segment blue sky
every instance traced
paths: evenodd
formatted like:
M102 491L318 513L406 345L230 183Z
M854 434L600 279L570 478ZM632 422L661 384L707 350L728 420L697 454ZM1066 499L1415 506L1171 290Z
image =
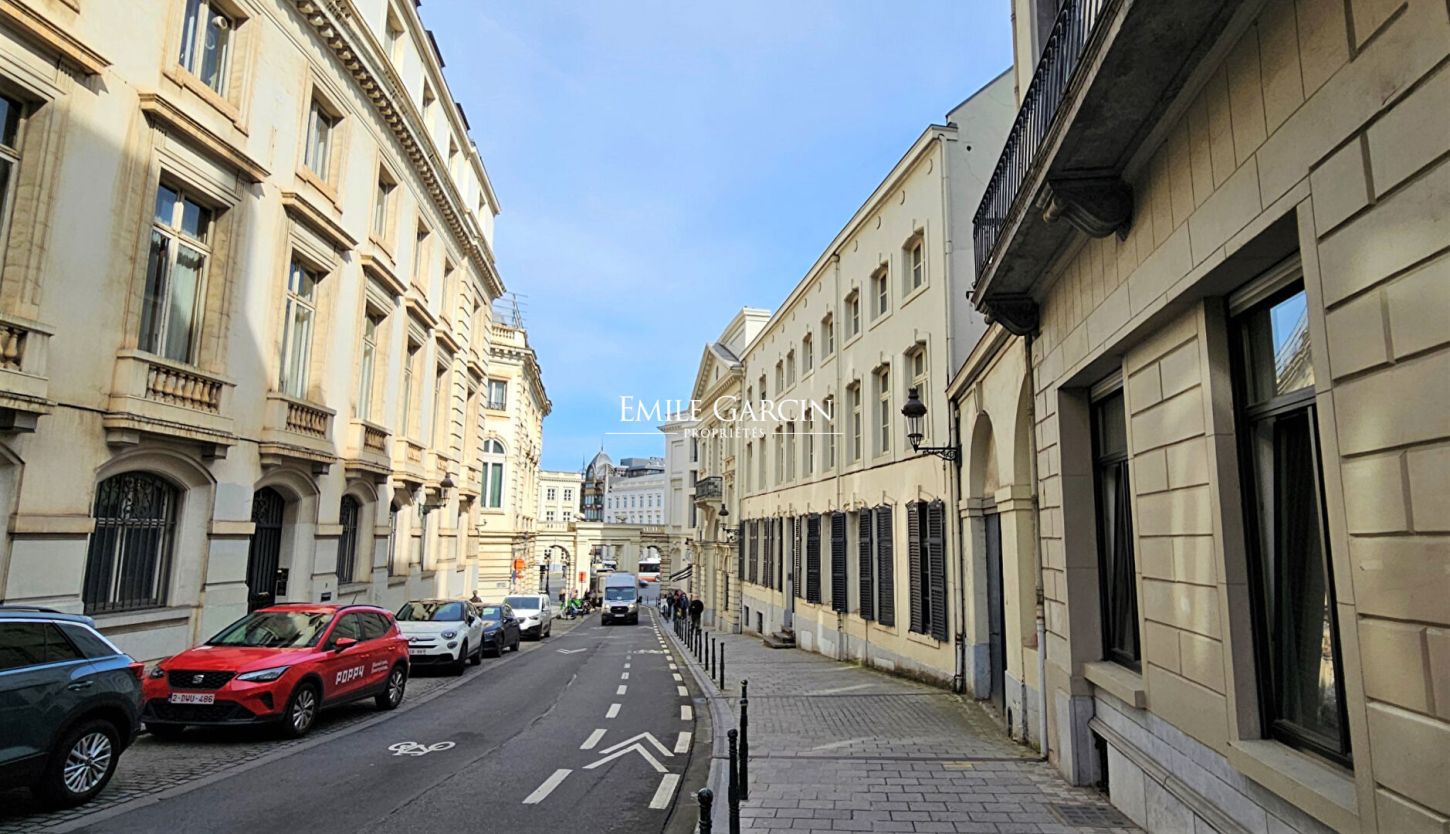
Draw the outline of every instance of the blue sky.
M524 315L554 409L544 426L544 467L575 469L603 443L614 457L662 453L663 437L604 436L642 427L619 422L620 395L654 399L688 398L702 348L742 306L775 307L919 133L1011 63L1007 0L733 0L707 3L654 0L426 0L419 11L439 42L452 92L463 104L503 207L494 247L507 288L526 296Z

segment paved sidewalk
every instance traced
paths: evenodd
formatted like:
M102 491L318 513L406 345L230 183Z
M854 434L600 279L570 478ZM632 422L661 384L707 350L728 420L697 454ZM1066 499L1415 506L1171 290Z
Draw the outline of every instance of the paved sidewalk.
M716 757L724 755L724 733L738 723L740 680L748 680L750 728L749 797L741 806L742 831L759 833L802 831L980 832L1048 834L1130 832L1138 830L1095 791L1070 786L1032 751L1011 741L981 707L950 692L796 649L771 650L754 637L717 635L725 647L726 691L710 686L712 712L729 720L716 722ZM724 815L717 815L716 831L724 831ZM724 805L724 790L717 790L718 804Z

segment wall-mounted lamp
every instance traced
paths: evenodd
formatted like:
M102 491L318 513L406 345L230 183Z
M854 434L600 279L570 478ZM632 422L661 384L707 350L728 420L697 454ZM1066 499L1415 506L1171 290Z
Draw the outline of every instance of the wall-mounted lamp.
M907 400L901 410L907 421L907 437L914 452L936 455L947 461L960 461L960 446L924 447L920 445L924 436L923 427L927 409L921 400L916 387L911 387L908 392Z

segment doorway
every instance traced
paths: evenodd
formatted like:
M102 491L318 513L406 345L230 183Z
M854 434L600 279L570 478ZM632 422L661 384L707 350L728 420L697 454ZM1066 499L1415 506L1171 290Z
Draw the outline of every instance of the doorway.
M989 627L988 632L990 680L990 702L994 710L1001 714L1005 708L1005 624L1000 514L990 513L984 516L987 587L987 600Z
M247 568L248 612L273 604L279 596L285 595L285 581L280 570L280 560L285 502L280 492L265 486L254 494L252 516L255 528L250 541Z

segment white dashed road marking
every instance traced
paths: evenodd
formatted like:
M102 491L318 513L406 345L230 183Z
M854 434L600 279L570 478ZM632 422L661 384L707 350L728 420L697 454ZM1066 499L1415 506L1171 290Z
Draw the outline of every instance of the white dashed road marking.
M523 800L523 804L537 804L543 801L572 771L571 769L558 769L539 786L536 790Z
M617 688L617 695L625 695L628 689L627 685L619 685Z
M688 721L693 720L693 710L691 705L681 705L681 712L680 716L681 720Z
M692 739L692 733L688 731L684 731L679 734L674 749L675 754L682 754L687 751Z
M617 717L621 709L621 705L616 703L611 705L605 717L611 719Z
M623 672L621 676L621 680L628 680L630 676L630 672Z
M667 774L662 777L661 782L649 804L650 809L662 809L666 808L681 777L676 774Z
M682 682L682 676L678 673L673 673L672 676L673 680L677 682Z
M688 689L682 685L677 687L677 691L678 695L683 696L688 696Z
M581 750L590 750L594 748L606 733L606 729L595 729L580 747Z

